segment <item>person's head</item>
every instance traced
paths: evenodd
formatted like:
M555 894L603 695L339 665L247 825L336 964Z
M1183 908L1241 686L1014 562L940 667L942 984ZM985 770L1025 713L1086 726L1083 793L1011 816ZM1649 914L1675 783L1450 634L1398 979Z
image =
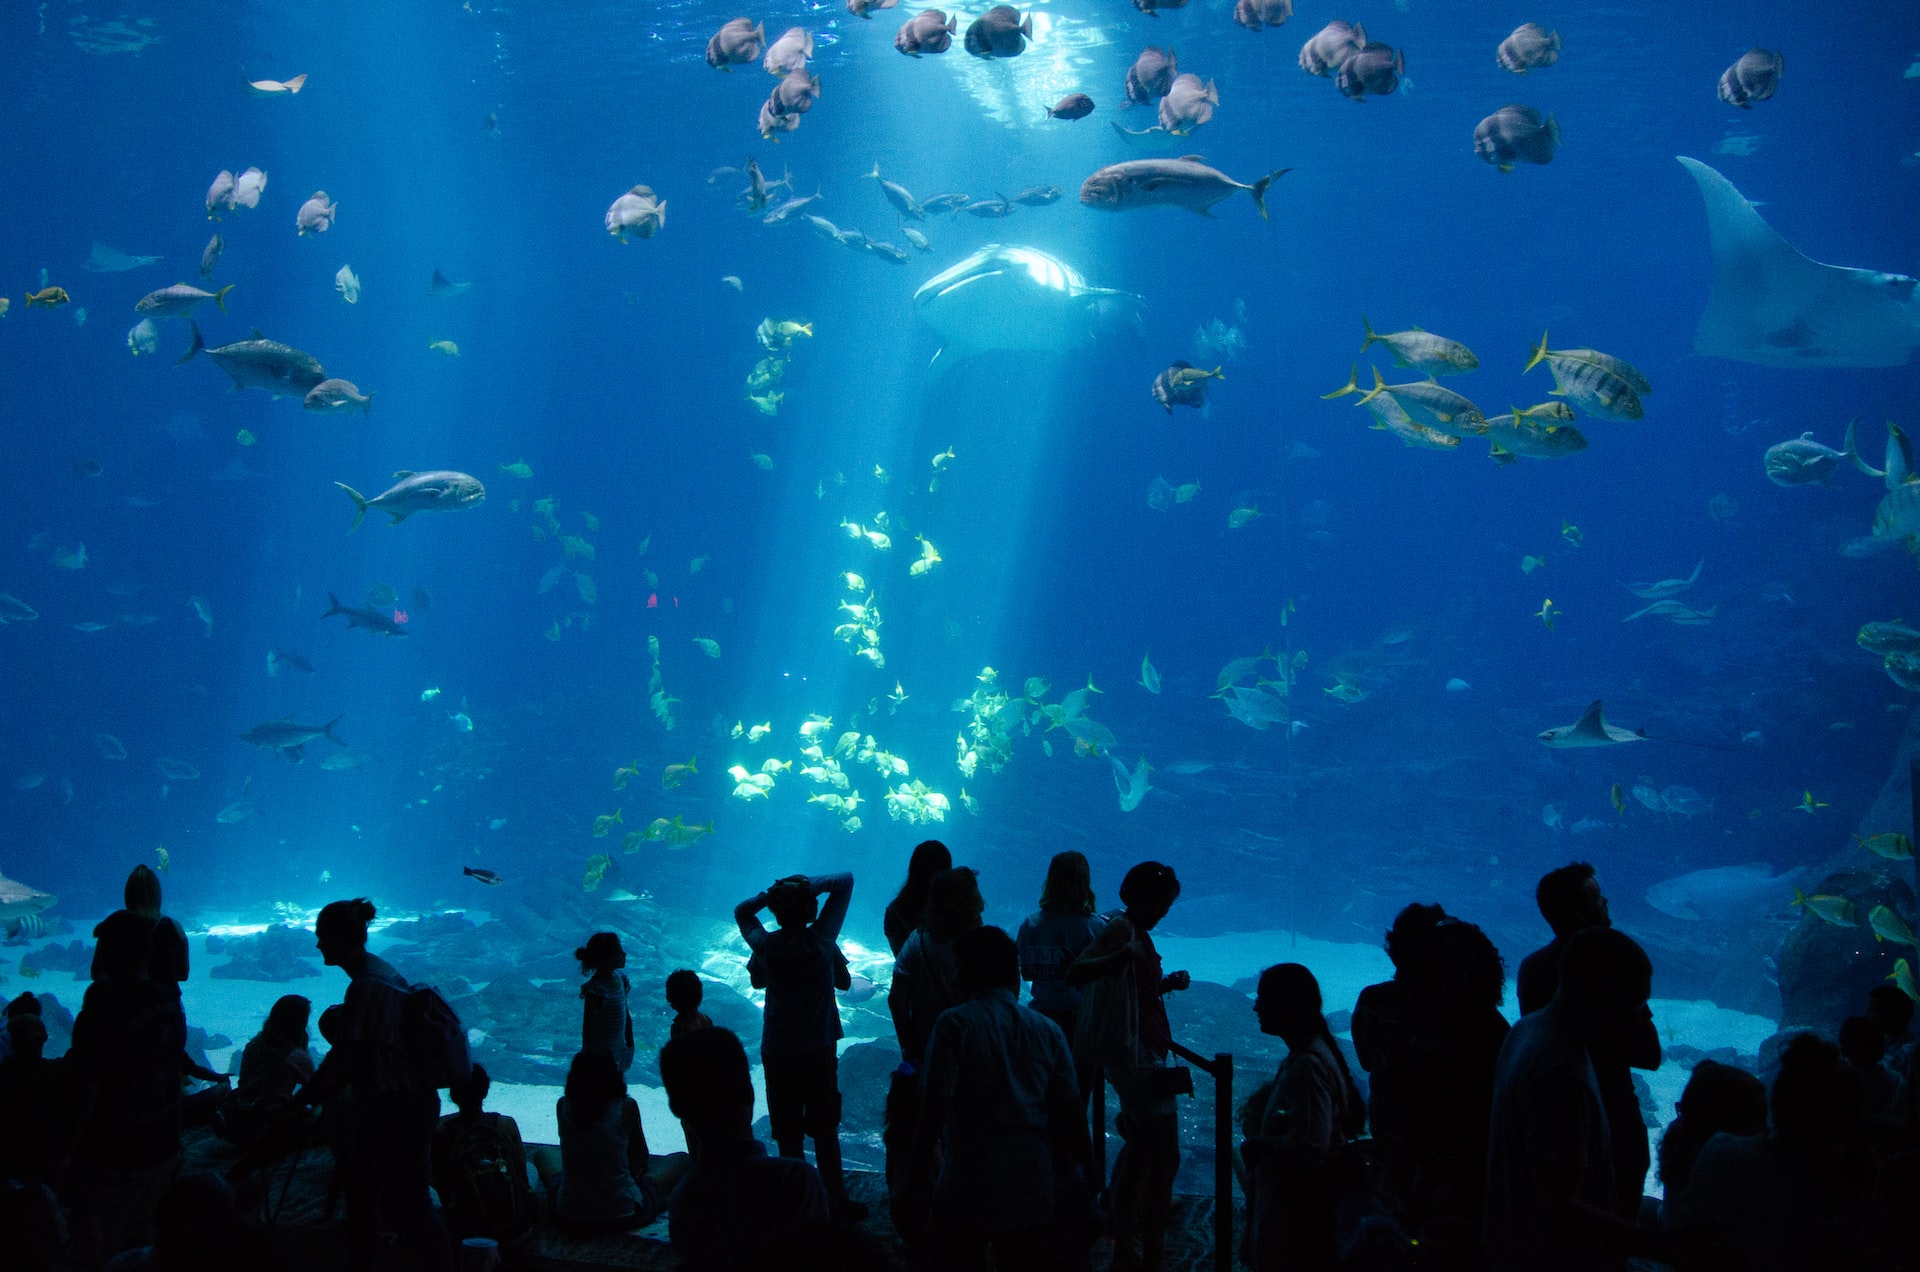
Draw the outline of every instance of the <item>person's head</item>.
M962 932L979 925L984 911L984 901L978 887L976 871L968 866L941 870L933 878L930 885L923 926L936 939L951 940Z
M958 984L963 995L970 997L994 990L1010 989L1017 992L1021 982L1020 964L1016 943L1003 929L991 926L980 926L965 931L955 938L953 948Z
M578 1051L570 1065L563 1093L578 1112L590 1116L621 1100L627 1093L625 1080L611 1052L596 1048Z
M45 1025L40 1015L36 1013L23 1013L7 1018L6 1026L13 1055L36 1060L42 1056L48 1037Z
M1759 1078L1743 1069L1704 1058L1696 1064L1676 1105L1676 1115L1663 1134L1658 1147L1658 1173L1670 1197L1685 1187L1700 1149L1716 1133L1753 1137L1767 1128L1767 1090Z
M1444 908L1437 904L1412 903L1399 912L1385 936L1384 948L1397 973L1412 971L1423 959L1423 941L1446 916Z
M113 912L92 930L97 942L91 972L96 980L134 979L146 977L151 956L155 919L125 909Z
M449 1096L461 1113L470 1115L480 1113L491 1087L490 1075L480 1063L473 1063L470 1068L470 1074L464 1082L456 1082L449 1087Z
M162 891L158 875L143 862L133 867L125 883L123 892L124 908L151 918L161 917Z
M338 1046L343 1036L343 1012L341 1004L335 1004L326 1008L321 1012L317 1022L317 1030L323 1040L331 1047Z
M376 915L375 906L365 898L336 900L323 907L316 920L316 945L326 966L343 966L363 960L366 953L369 926Z
M1887 1051L1887 1037L1865 1016L1846 1018L1839 1027L1837 1038L1839 1051L1849 1063L1862 1070L1879 1065Z
M1306 966L1296 963L1284 963L1265 968L1258 979L1254 1009L1262 1033L1287 1039L1291 1048L1297 1040L1308 1040L1324 1031L1323 1000L1317 979Z
M9 1019L21 1014L41 1015L43 1010L42 1005L35 994L29 991L22 993L7 1002L4 1016Z
M1536 888L1536 901L1541 914L1557 937L1565 937L1589 927L1604 927L1610 924L1607 900L1598 883L1595 868L1587 862L1574 862L1549 872L1540 879Z
M1428 970L1426 979L1449 1007L1456 1010L1497 1009L1504 1000L1506 977L1504 960L1494 942L1476 925L1450 916L1437 924L1423 941L1423 954Z
M809 883L798 879L789 879L776 882L766 893L766 908L781 928L801 928L813 922L818 916L818 899Z
M1915 1004L1905 991L1892 984L1881 984L1868 991L1865 1016L1890 1040L1904 1037L1911 1025L1915 1010Z
M1054 855L1051 860L1038 904L1041 913L1067 915L1092 915L1095 910L1095 897L1091 882L1089 861L1081 852L1069 850Z
M1812 1034L1802 1034L1790 1040L1781 1052L1779 1072L1774 1081L1770 1102L1774 1134L1785 1145L1808 1156L1824 1156L1845 1148L1853 1141L1862 1120L1865 1091L1858 1071L1844 1058L1837 1046Z
M1608 927L1593 927L1580 931L1570 939L1561 957L1559 984L1553 1004L1558 1012L1585 1039L1617 1039L1623 1037L1645 1017L1651 990L1652 964L1642 948L1631 937Z
M308 1030L311 1011L311 1001L302 995L284 995L274 1002L265 1021L262 1032L275 1039L296 1047L306 1047L310 1041Z
M1119 889L1119 897L1126 909L1129 920L1138 928L1150 930L1165 916L1180 893L1180 884L1174 871L1170 866L1154 861L1147 861L1134 865L1124 877Z
M701 1128L710 1134L719 1129L750 1138L755 1096L748 1059L738 1036L726 1028L696 1029L668 1042L659 1052L659 1070L672 1113L690 1128Z
M626 966L627 957L618 935L611 932L595 932L589 937L584 946L577 948L574 953L581 966L583 973L589 974L620 969Z
M704 995L703 985L697 973L689 969L680 969L668 974L665 983L665 995L668 1005L676 1012L682 1014L697 1012L702 1004Z
M941 840L929 839L917 845L910 856L907 877L888 908L904 915L915 928L924 922L928 892L934 875L953 866L951 852Z

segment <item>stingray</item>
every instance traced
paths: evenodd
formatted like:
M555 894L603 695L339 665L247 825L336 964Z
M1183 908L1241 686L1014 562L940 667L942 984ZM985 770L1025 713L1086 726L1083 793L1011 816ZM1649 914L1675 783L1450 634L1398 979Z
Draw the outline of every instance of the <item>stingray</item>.
M1699 185L1705 204L1714 268L1712 291L1695 336L1695 352L1769 367L1871 367L1907 365L1920 339L1920 303L1915 294L1917 279L1905 275L1828 265L1810 259L1785 241L1722 174L1695 159L1678 157Z
M1035 248L989 244L922 285L913 296L917 313L942 337L943 346L935 356L935 366L957 365L968 358L991 353L1064 353L1089 345L1102 328L1116 320L1138 322L1142 299L1128 293L1089 285L1079 273L1057 258Z
M89 258L84 262L82 268L90 272L124 272L157 263L164 258L157 255L132 255L98 241L93 241Z
M1644 731L1632 731L1607 723L1604 717L1602 700L1595 700L1574 724L1547 729L1538 735L1538 740L1547 747L1560 748L1592 747L1648 740Z

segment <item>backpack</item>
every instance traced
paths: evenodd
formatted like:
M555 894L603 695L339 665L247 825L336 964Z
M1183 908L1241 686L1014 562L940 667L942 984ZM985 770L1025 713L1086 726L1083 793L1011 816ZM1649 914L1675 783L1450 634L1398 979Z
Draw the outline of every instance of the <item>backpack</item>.
M442 1201L493 1236L510 1239L530 1229L535 1220L532 1194L523 1177L516 1179L514 1166L498 1129L499 1114L487 1114L460 1128L447 1160L452 1176L445 1181L448 1193Z
M400 1042L413 1075L423 1086L438 1089L467 1081L471 1075L472 1063L465 1029L443 996L431 986L419 985L406 990L400 1024Z

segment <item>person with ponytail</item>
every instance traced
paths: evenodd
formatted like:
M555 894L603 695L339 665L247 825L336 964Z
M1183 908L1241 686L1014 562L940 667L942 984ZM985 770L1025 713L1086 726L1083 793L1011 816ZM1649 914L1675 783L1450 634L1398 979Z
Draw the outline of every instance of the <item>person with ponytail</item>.
M1334 1204L1339 1193L1329 1167L1335 1152L1365 1131L1366 1103L1323 1015L1322 994L1316 978L1304 964L1288 963L1267 967L1259 978L1254 1009L1262 1033L1281 1038L1288 1050L1267 1093L1255 1132L1246 1141L1242 1151L1251 1171L1251 1266L1258 1272L1331 1269L1335 1262Z

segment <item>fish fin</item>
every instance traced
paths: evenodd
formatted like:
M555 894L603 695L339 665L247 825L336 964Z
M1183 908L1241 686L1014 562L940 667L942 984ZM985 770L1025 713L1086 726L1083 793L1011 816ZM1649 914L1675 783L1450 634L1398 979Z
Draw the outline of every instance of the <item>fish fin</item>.
M334 718L325 725L321 734L340 747L348 745L333 732L333 728L343 718L343 714Z
M1368 319L1363 312L1362 317L1365 336L1360 352L1364 352L1373 343L1377 342L1379 338L1371 327Z
M323 619L338 613L342 613L346 612L336 595L329 591L328 596L330 604L330 608L326 613L322 615Z
M1341 397L1351 393L1359 392L1357 381L1357 362L1350 371L1349 381L1343 386L1330 393L1321 395L1322 400L1329 400Z
M344 483L334 482L335 485L349 495L356 507L356 515L348 533L358 529L370 502L357 491ZM339 602L329 594L335 608L328 613L341 612Z
M188 351L176 360L176 365L183 364L190 360L206 348L203 338L196 324L190 318L190 326L192 330L192 340Z
M289 95L297 95L301 90L308 77L305 72L283 83Z
M214 294L213 298L220 309L223 313L227 312L224 299L225 295L232 290L235 285L231 284L221 288Z
M373 392L368 392L365 396L365 400L362 406L363 415L369 415L374 394Z
M1864 460L1858 451L1855 442L1855 432L1858 421L1857 416L1847 427L1843 449L1843 453L1868 477L1883 478L1889 476L1887 471L1874 468Z
M1281 168L1268 173L1253 184L1251 192L1257 208L1264 221L1271 221L1265 199L1268 190L1274 180L1288 172L1291 168Z
M1531 358L1523 369L1523 374L1530 371L1548 356L1548 350L1547 346L1548 332L1543 329L1542 337L1537 347L1533 350ZM1554 392L1558 392L1557 388Z
M1370 367L1374 378L1374 387L1363 395L1355 405L1362 406L1385 391L1386 387L1377 367Z

